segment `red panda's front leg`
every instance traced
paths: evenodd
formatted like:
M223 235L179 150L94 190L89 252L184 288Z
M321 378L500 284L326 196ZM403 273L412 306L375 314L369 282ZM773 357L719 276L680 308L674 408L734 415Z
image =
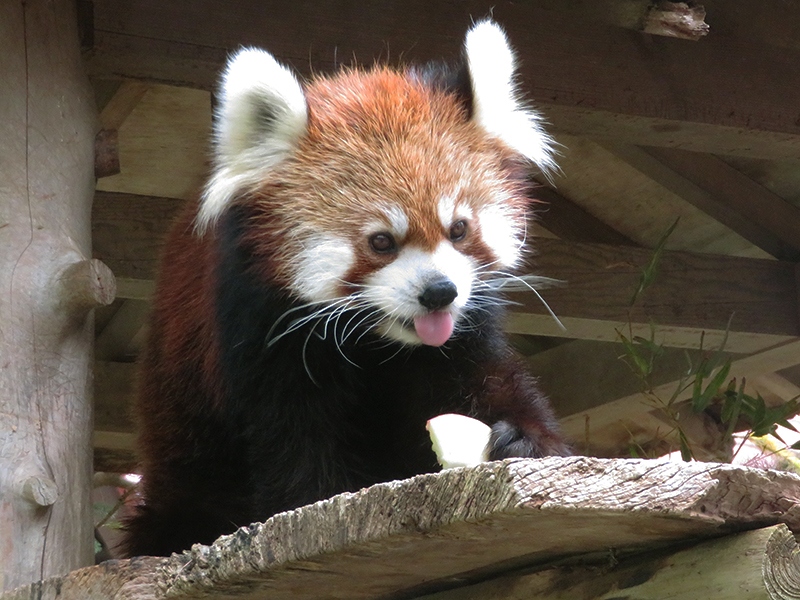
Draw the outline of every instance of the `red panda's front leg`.
M540 391L534 378L528 374L518 357L511 355L492 365L485 371L480 393L473 403L474 415L492 427L489 448L490 460L518 457L566 456L572 453L564 440L556 419L545 396Z

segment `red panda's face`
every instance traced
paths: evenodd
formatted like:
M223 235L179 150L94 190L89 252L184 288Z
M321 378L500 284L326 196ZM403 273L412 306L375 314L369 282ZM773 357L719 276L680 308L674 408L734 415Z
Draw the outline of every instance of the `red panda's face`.
M309 125L293 156L274 172L272 182L281 181L279 190L272 185L264 200L290 233L281 245L297 251L285 254L286 282L305 301L330 301L362 311L361 318L384 336L404 343L440 345L449 339L473 296L473 288L492 272L512 268L518 260L524 234L524 201L518 182L503 164L513 162L513 154L481 131L453 96L435 91L396 72L380 69L367 73L352 72L312 84L306 91Z
M258 216L253 241L270 277L332 320L346 314L352 328L371 329L386 338L408 344L443 345L460 327L470 328L469 309L480 308L481 290L492 285L488 282L518 264L525 233L525 201L518 167L523 158L540 160L541 166L549 166L548 142L533 114L520 107L514 98L510 55L501 30L485 22L472 31L466 47L473 95L469 111L456 95L432 87L410 75L380 68L367 72L352 71L313 81L303 90L272 57L259 51L245 51L235 58L227 73L218 136L218 165L198 217L200 227L208 226L234 197L245 191ZM481 51L501 62L487 66Z

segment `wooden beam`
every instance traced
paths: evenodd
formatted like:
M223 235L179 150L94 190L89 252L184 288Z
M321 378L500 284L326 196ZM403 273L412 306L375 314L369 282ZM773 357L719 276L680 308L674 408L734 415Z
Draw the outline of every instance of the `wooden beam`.
M92 224L93 248L95 256L101 257L117 276L122 278L152 281L155 277L160 249L171 224L185 202L183 200L98 191L95 195L92 211Z
M800 208L771 192L715 156L667 148L645 148L645 150L671 169L706 191L725 206L727 210L740 214L744 219L753 223L772 233L793 252L792 259L796 260L800 254Z
M794 399L800 399L800 387L787 379L778 373L766 373L756 377L754 383L760 388L767 391L784 402ZM800 364L800 359L797 363Z
M645 385L625 360L624 349L620 343L578 340L529 356L526 361L531 371L537 376L544 391L550 397L559 418L580 414L622 398L638 395L643 406L634 412L640 415L653 409L642 393ZM687 354L685 350L665 348L664 353L655 363L655 368L650 377L650 384L655 387L674 385L688 370ZM618 413L620 419L629 417L630 410ZM688 357L697 360L698 351L689 351Z
M116 432L129 434L134 430L132 409L136 391L137 364L131 363L113 362L98 360L94 366L95 395L94 400L94 431Z
M364 65L387 54L390 60L427 60L458 55L464 33L474 18L490 14L506 27L520 57L524 88L542 108L555 127L566 132L631 140L638 143L749 156L796 159L800 152L800 131L795 108L800 102L800 73L793 67L800 62L800 50L711 35L698 44L635 33L599 23L586 23L566 12L542 9L531 3L491 3L477 0L455 3L395 0L381 3L380 10L369 10L346 0L330 3L306 1L291 4L242 0L223 6L210 0L201 0L186 6L168 2L107 0L95 3L96 50L88 65L96 77L123 77L213 89L228 49L244 43L265 46L306 75L311 67L324 72L355 57Z
M137 365L130 363L96 361L94 373L95 388L94 407L94 429L92 439L94 451L93 462L95 471L119 473L128 473L135 472L137 468L137 459L135 453L135 440L132 410L135 394Z
M776 261L667 251L661 260L655 282L630 313L638 335L648 335L651 320L659 325L660 341L670 346L697 347L701 332L705 332L707 345L719 344L729 324L728 347L733 352L751 353L797 336L800 332L797 285L794 264ZM576 243L539 238L536 242L536 253L525 271L564 281L563 285L542 290L542 295L567 327L566 331L560 329L539 300L531 293L513 294L513 300L520 303L508 317L508 330L513 333L547 335L609 341L617 340L616 329L627 326L629 301L638 284L641 271L652 259L652 250L638 248ZM97 192L93 211L94 252L109 265L118 277L146 280L154 278L160 246L172 219L184 203L179 200Z
M97 336L95 342L95 356L97 360L108 361L122 361L134 359L138 354L139 349L136 344L137 338L146 324L150 309L149 302L142 300L127 299L118 309L111 319Z
M532 210L538 223L558 238L567 241L616 245L637 246L635 242L602 221L553 189L540 185L533 190L531 195L536 201L532 206Z
M240 597L301 600L332 596L357 600L372 598L412 598L488 579L516 568L542 568L568 556L622 560L671 543L694 542L785 522L790 528L798 526L795 499L800 497L800 480L791 474L715 464L557 457L537 460L515 460L483 464L475 468L455 469L375 486L279 514L264 523L246 527L207 546L197 545L187 552L160 559L139 558L108 563L15 591L1 600L26 600L32 597L93 600L124 597L128 600L185 599L203 597L230 600ZM778 540L785 551L771 553L769 567L773 574L792 572L796 563L796 545L789 531ZM641 572L629 585L643 584L646 577Z
M771 245L774 249L763 248L780 259L796 261L800 259L800 208L771 192L715 156L666 148L643 148L645 152L682 177L710 195L710 202L697 206L723 223L735 223L734 230L742 229L743 235L756 230L762 231L772 238Z
M664 148L646 148L622 144L605 143L605 148L638 170L740 235L769 254L781 260L800 261L800 214L800 210L756 183L715 156Z
M100 472L121 474L136 473L139 465L138 460L135 454L132 450L118 450L100 447L95 447L93 453L93 467L95 472Z
M93 433L93 444L95 448L129 452L132 453L134 446L135 437L132 433L96 430Z
M136 81L123 81L118 86L113 95L103 107L100 113L100 118L103 128L113 130L119 129L128 116L138 104L151 87L149 84Z
M519 304L508 318L508 330L514 333L526 333L613 341L617 339L616 330L626 327L629 319L635 324L638 335L648 335L651 321L658 325L660 341L669 346L696 347L703 331L708 345L718 344L729 330L728 349L733 352L752 352L781 342L800 334L797 306L798 295L794 278L794 264L777 261L665 251L660 261L655 282L640 298L635 307L629 310L630 298L637 287L642 269L652 260L652 251L647 249L563 242L559 240L539 239L526 271L563 281L563 285L542 290L541 294L567 327L561 331L534 294L512 294L512 299Z
M151 300L155 292L155 281L149 280L126 278L117 278L117 298L124 299Z
M783 524L708 541L678 550L672 549L643 553L610 561L608 556L599 557L596 564L572 564L568 560L560 566L522 573L517 572L474 585L425 596L417 600L519 600L523 598L535 598L539 600L602 600L611 598L645 600L696 600L700 598L707 600L773 600L777 598L797 598L798 545L789 529Z

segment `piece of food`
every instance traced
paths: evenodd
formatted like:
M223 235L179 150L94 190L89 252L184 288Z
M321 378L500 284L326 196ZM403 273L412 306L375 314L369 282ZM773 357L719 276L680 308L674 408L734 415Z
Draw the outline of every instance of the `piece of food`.
M429 420L426 425L438 461L444 469L463 466L474 466L482 462L488 461L488 445L491 431L490 427L478 420L460 414L443 414Z

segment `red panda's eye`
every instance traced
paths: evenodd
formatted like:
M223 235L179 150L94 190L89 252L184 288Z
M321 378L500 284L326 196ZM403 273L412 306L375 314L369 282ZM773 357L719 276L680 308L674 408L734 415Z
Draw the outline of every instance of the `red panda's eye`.
M395 251L396 245L394 238L389 233L377 233L370 237L369 242L372 250L378 253L389 253Z
M461 241L466 235L468 227L466 221L460 220L451 225L449 234L451 242Z

